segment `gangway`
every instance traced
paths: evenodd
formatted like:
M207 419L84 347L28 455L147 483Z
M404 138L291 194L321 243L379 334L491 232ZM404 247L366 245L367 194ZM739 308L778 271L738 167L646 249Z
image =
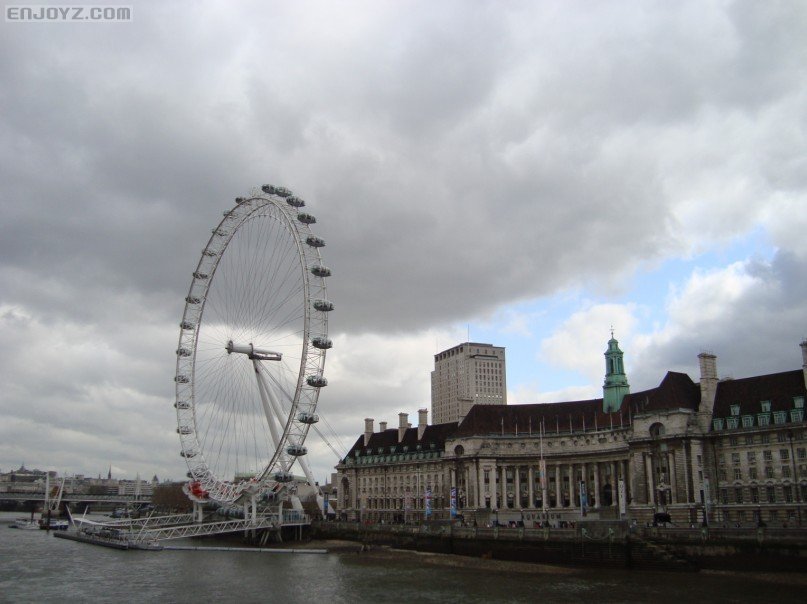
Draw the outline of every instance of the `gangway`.
M209 522L199 519L199 515L189 514L153 517L142 519L129 519L104 522L90 521L74 518L74 522L81 525L77 531L59 534L58 537L121 549L144 549L155 550L162 549L160 542L168 540L259 530L279 530L284 527L301 527L310 525L310 517L298 510L282 510L278 512L260 514L241 519L233 519Z

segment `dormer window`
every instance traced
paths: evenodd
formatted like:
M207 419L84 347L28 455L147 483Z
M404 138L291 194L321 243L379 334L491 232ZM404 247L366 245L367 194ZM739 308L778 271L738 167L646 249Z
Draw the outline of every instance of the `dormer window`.
M713 428L716 432L717 431L723 430L724 426L724 419L722 418L716 418L714 419L713 420Z
M804 396L794 396L793 398L794 408L799 409L803 409L804 407Z
M739 404L735 404L730 406L730 412L732 416L739 416L740 414L740 406Z
M742 426L745 428L753 427L753 419L754 419L752 415L743 415L742 418Z
M784 424L786 421L786 415L787 415L785 411L778 411L773 414L774 418L774 424Z
M771 404L770 400L764 400L760 402L761 406L761 411L765 413L770 412L771 408Z

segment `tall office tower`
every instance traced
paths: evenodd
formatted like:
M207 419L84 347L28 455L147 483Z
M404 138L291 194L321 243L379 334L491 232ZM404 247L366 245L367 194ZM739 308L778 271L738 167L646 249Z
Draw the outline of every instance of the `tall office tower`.
M507 405L506 389L505 348L482 343L465 342L435 355L435 368L431 375L432 399L432 420L434 424L461 421L474 404Z

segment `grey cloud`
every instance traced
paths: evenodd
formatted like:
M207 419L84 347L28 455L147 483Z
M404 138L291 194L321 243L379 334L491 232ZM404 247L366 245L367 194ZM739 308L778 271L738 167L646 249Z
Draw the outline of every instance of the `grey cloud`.
M3 220L0 224L0 307L22 307L57 333L82 325L108 355L54 371L44 379L22 366L21 373L4 375L17 386L0 397L2 413L24 418L23 397L41 400L44 410L79 404L90 414L95 403L84 388L94 384L131 389L133 399L165 398L168 410L142 419L141 430L151 433L170 415L173 345L190 274L212 229L234 197L265 181L287 185L306 198L318 221L314 230L326 239L325 260L335 270L328 289L337 307L330 327L336 333L406 333L489 314L502 304L546 295L582 284L610 293L638 264L688 252L686 226L675 223L684 182L713 168L678 162L688 151L682 132L709 132L710 115L783 113L773 124L805 122L792 99L804 95L804 9L799 4L710 6L658 3L630 9L621 4L449 3L349 4L334 23L310 18L320 5L250 4L244 9L153 3L138 5L132 25L26 27L6 23L0 43L0 171ZM750 153L758 144L777 151L776 160L760 166L759 207L780 190L803 195L798 138L784 145L779 131L761 129L738 153ZM345 383L329 393L345 412L337 428L355 433L354 414L419 404L408 389L382 395ZM800 264L783 250L773 268L776 286L797 296ZM657 366L690 365L695 337L683 337L658 355ZM731 341L727 322L701 335L718 346ZM32 333L2 322L3 335L20 343ZM799 310L784 298L766 300L766 309L781 304L795 315ZM730 153L715 139L712 157ZM726 236L746 227L726 222ZM139 325L153 342L138 341ZM19 369L7 351L1 359ZM85 433L100 427L91 419Z

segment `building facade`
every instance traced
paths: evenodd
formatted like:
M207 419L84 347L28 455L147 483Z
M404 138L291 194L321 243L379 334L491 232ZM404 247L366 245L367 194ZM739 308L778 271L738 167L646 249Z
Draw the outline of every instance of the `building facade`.
M396 522L444 519L457 515L477 523L515 522L560 524L581 519L629 519L644 523L668 515L675 524L687 526L700 523L806 525L807 501L807 427L804 422L804 399L807 394L807 341L801 343L803 369L734 380L717 379L717 358L710 353L699 354L700 378L697 384L685 373L668 372L657 387L633 394L628 389L621 352L614 337L608 343L603 399L514 406L474 405L461 420L428 425L426 409L420 410L418 427L410 427L406 413L399 416L399 428L375 430L372 418L365 421L365 431L337 467L341 518ZM610 399L616 389L624 390L617 404Z
M434 355L435 367L431 375L431 385L432 415L434 424L461 421L474 405L506 405L506 368L504 348L482 343L466 342Z

